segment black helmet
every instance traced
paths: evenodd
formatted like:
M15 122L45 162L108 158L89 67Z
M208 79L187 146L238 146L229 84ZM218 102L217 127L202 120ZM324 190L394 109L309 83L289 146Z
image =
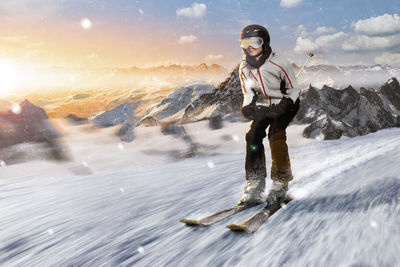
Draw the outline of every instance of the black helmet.
M263 39L263 44L264 42L265 46L269 46L270 44L270 36L266 28L260 25L254 24L250 25L249 25L243 28L240 34L240 39L242 39L252 37L259 37Z
M272 51L270 45L270 36L266 28L260 25L253 24L247 26L243 28L240 34L240 40L245 39L243 38L257 37L262 38L263 42L262 47L262 52L255 56L250 56L246 49L242 49L244 53L246 56L246 62L250 64L252 66L258 68L261 66L270 55ZM261 53L261 58L256 58L260 55Z

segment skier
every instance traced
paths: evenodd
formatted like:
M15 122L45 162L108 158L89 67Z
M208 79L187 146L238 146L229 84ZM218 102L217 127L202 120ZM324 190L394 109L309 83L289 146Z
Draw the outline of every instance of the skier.
M251 121L250 127L246 135L246 157L245 161L246 183L240 203L246 205L254 205L266 202L271 205L285 200L287 194L289 181L293 179L286 140L286 129L298 111L300 103L299 99L300 91L293 69L287 60L273 52L270 46L270 37L266 28L259 25L248 25L240 32L240 44L245 56L239 67L239 75L244 99L241 111L244 116ZM271 172L272 186L267 197L264 193L265 188L266 168L263 140L266 136L266 130L269 125L268 136L272 161Z

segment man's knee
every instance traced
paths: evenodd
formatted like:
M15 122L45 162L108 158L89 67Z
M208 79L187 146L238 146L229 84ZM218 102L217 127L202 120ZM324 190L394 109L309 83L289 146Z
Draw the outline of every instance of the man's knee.
M250 131L246 133L246 137L245 138L247 143L253 144L262 143L263 139L266 137L265 130L263 131L254 131L250 130Z
M281 130L277 128L271 131L270 130L268 137L270 142L276 141L278 140L282 140L286 141L287 139L286 135L286 131L285 130Z

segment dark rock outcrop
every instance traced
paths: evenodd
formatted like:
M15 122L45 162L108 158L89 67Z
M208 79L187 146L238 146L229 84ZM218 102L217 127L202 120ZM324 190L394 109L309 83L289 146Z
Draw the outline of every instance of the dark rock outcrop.
M70 114L65 117L65 120L72 125L80 125L88 123L90 121L86 118L83 118L79 117L74 114Z
M33 105L28 100L24 100L18 107L8 111L0 113L0 147L4 147L15 144L33 142L47 142L63 136L51 123L47 115L43 109Z
M116 136L120 138L120 140L125 142L129 142L133 141L135 137L134 128L138 122L139 118L135 117L135 111L140 103L138 102L126 102L89 120L97 126L95 127L104 128L109 127L117 125L121 125L116 134Z
M63 136L51 123L46 113L43 109L32 104L27 99L19 105L8 111L0 113L0 145L1 159L7 163L20 162L22 157L17 154L21 153L11 147L25 143L40 143L45 148L46 154L46 158L60 160L65 160L68 158L61 143L57 139ZM25 157L22 161L26 161Z
M382 86L379 90L361 88L358 92L350 86L342 90L339 90L325 86L321 89L317 89L310 86L308 90L301 95L301 105L294 122L301 124L310 124L304 131L304 136L310 138L314 138L318 137L326 140L337 139L342 136L353 137L363 135L383 129L394 127L400 127L400 122L399 109L388 110L388 100L383 97L389 94L392 108L400 104L400 99L395 97L400 91L400 87L396 79L394 78Z

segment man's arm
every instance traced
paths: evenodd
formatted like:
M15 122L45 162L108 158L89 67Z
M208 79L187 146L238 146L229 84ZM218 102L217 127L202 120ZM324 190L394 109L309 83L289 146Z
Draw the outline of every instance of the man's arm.
M291 98L293 102L297 102L296 101L299 97L300 93L300 89L295 75L292 67L289 62L290 61L284 60L282 67L281 74L282 82L282 86L284 81L284 85L285 87L284 90L283 89L281 85L281 91L285 91L284 92L286 96L287 96Z
M239 75L241 86L242 92L244 97L242 106L241 111L245 118L252 120L254 120L255 112L255 103L257 99L257 96L252 88L251 80L248 80L243 70L246 67L247 63L243 62L239 67Z

